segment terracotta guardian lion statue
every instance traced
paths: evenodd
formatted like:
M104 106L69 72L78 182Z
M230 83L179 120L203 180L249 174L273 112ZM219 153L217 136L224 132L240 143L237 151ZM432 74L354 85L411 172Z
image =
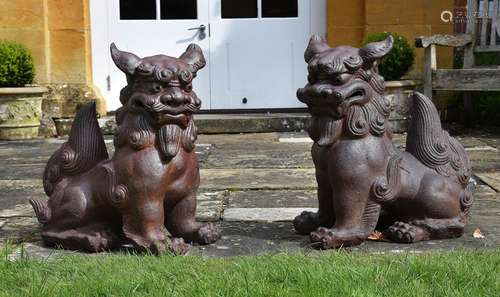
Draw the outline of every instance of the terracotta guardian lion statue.
M313 36L305 53L305 59L308 64L308 84L297 92L298 99L306 104L313 118L308 131L313 141L312 152L318 186L319 209L317 213L305 212L295 218L294 227L300 233L310 235L311 241L323 248L360 245L378 225L392 241L408 243L426 240L460 237L463 233L467 215L472 203L474 184L470 179L471 169L468 157L462 145L442 129L437 111L432 102L420 93L413 93L411 117L405 151L400 151L393 145L388 120L391 105L383 95L384 80L377 70L377 62L392 49L393 39L391 35L384 41L370 43L360 49L347 46L330 48L324 39Z
M184 241L205 244L214 243L220 236L219 228L211 224L202 224L195 221L196 195L199 184L199 164L194 150L197 133L191 114L200 108L201 102L192 89L192 82L199 70L205 66L205 60L201 49L193 44L178 58L162 55L140 58L131 53L119 51L112 43L111 48L112 58L118 68L126 74L128 85L121 90L120 100L123 105L117 112L116 119L118 127L114 137L115 153L110 159L96 119L95 104L86 105L80 109L75 119L68 142L53 154L47 164L43 178L44 190L50 198L47 202L36 200L30 201L41 224L43 241L48 245L95 252L111 249L124 244L131 244L137 248L159 252L168 249L183 251L186 247ZM174 238L169 240L167 230Z

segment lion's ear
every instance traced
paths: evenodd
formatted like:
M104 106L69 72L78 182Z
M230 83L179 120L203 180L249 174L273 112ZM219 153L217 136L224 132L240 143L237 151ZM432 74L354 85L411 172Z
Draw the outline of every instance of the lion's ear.
M205 67L206 63L203 53L202 49L197 45L195 44L190 44L186 50L179 58L191 66L193 74L194 73L195 73L199 70Z
M365 63L369 63L369 66L373 65L375 61L380 59L389 53L393 47L394 40L391 34L385 40L378 42L372 42L367 44L363 47L359 49L359 54Z
M123 72L128 75L132 75L135 73L137 66L141 63L141 59L135 55L131 53L119 50L114 43L111 43L110 48L112 58L116 66Z
M326 50L330 49L325 39L324 38L317 35L313 35L310 39L308 46L304 54L304 58L307 64L315 55L316 55Z

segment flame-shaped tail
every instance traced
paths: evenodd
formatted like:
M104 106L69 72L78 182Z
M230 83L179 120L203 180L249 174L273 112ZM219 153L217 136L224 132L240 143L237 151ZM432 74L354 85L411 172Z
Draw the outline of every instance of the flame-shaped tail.
M469 159L463 146L454 138L442 129L438 113L432 101L421 93L415 92L413 95L413 102L410 125L408 131L406 146L406 150L426 166L434 170L441 175L455 179L459 183L464 187L464 191L461 196L462 210L466 213L472 203L472 195L474 184L471 178L471 167Z
M108 155L102 134L97 121L96 107L95 103L89 103L79 109L75 118L73 124L68 141L61 146L51 157L46 166L43 177L43 183L45 192L49 197L53 196L59 182L64 178L79 175L86 172L97 165L100 162L108 158ZM30 200L40 223L47 223L51 216L49 207L46 202L35 200Z

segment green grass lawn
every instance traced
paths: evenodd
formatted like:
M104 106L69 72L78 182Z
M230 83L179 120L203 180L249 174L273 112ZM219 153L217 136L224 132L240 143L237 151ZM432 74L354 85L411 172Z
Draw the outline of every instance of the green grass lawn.
M79 256L70 256L48 261L40 261L23 258L14 262L7 261L5 250L0 261L0 296L194 296L383 296L490 296L495 297L500 296L500 249L487 251L470 251L436 252L424 254L373 255L333 251L305 254L284 254L216 259L195 256L177 257L168 255L160 256L116 255L91 257Z

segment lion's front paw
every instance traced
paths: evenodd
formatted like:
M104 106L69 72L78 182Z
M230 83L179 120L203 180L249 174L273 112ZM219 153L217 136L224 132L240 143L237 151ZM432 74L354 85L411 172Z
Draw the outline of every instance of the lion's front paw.
M310 233L310 239L312 243L319 244L315 246L321 249L330 249L344 247L352 246L361 244L366 236L361 232L348 230L346 231L342 231L320 227L315 231Z
M168 246L168 250L173 253L177 255L182 255L186 254L189 250L190 249L190 245L185 242L183 238L172 238Z
M204 225L197 231L197 243L202 245L209 244L216 242L221 236L221 229L219 225L211 224L213 223L209 223Z
M293 224L294 227L297 232L304 235L309 233L315 230L319 227L319 222L317 213L306 211L304 211L294 219Z
M336 248L341 246L341 244L339 244L338 239L332 229L324 228L325 227L320 227L315 231L310 233L310 238L311 242L318 244L320 244L316 247L323 249L329 249Z
M396 222L383 233L386 237L396 242L407 243L411 243L422 240L426 237L427 231L422 228L408 223L402 222Z

